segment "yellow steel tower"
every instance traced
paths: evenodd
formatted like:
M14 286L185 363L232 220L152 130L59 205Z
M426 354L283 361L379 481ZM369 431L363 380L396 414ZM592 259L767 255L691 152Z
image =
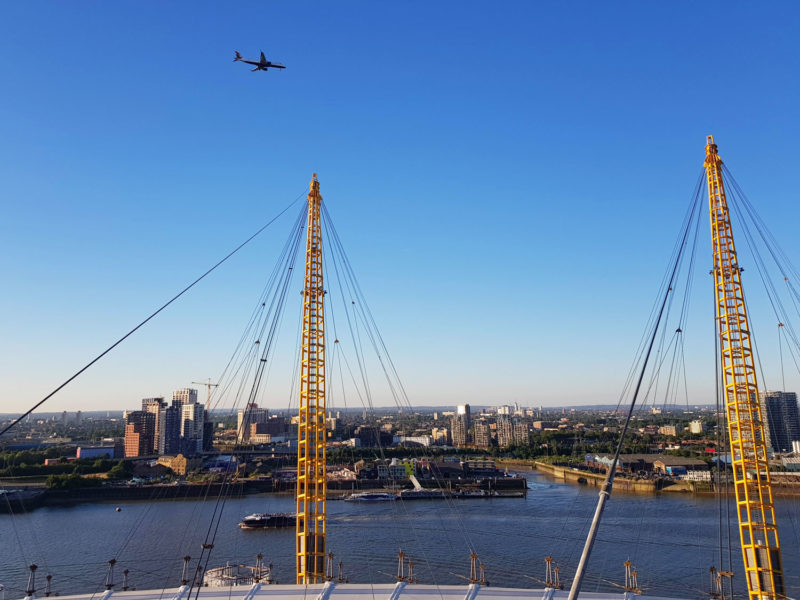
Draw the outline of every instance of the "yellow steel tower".
M716 312L722 375L740 533L746 579L751 600L785 598L782 564L768 466L767 452L750 333L741 281L741 270L738 266L722 175L722 163L711 135L707 137L705 165L707 177L714 266L713 274L716 294Z
M308 209L305 281L303 296L303 322L298 437L298 464L296 502L297 507L296 542L296 568L298 584L310 584L324 581L326 510L326 429L324 303L321 226L320 221L321 198L317 176L313 174L307 199Z

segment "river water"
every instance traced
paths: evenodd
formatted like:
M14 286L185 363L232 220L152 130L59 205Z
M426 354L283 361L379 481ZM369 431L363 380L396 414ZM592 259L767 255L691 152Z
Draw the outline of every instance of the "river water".
M345 574L351 582L391 582L397 570L397 554L401 549L415 564L415 576L423 583L460 584L469 573L469 551L474 550L486 567L486 577L494 586L542 588L545 556L552 555L568 584L576 566L597 498L597 489L555 482L536 472L527 472L530 491L526 499L502 498L365 503L328 501L328 550L344 562ZM29 563L39 564L37 587L43 593L45 574L52 573L53 591L62 595L103 589L108 560L116 557L115 578L119 588L123 568L130 571L130 585L141 589L178 587L183 555L198 557L215 505L215 500L188 500L121 502L42 508L25 515L0 515L0 582L9 600L23 597ZM684 496L645 496L617 493L608 503L583 590L617 592L613 584L623 584L624 561L630 559L638 569L640 585L648 595L695 598L707 598L709 565L720 566L717 500ZM229 499L225 505L208 568L229 562L253 564L259 551L272 564L279 583L294 582L294 529L241 531L236 523L251 512L294 512L294 499L288 496L258 495ZM781 498L777 507L788 595L800 596L800 501ZM736 523L731 524L735 590L744 591Z

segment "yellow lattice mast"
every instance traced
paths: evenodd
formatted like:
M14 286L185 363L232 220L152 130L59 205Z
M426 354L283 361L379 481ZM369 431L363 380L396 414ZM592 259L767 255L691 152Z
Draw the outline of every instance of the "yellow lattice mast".
M313 174L307 199L308 211L305 281L303 295L303 319L298 434L298 462L296 503L297 511L296 534L296 568L298 585L324 582L326 510L326 429L324 303L321 226L320 221L321 198L317 176Z
M713 273L716 295L716 314L720 348L721 368L741 542L746 580L751 600L785 598L782 564L771 488L764 428L760 407L752 344L741 281L741 271L737 260L722 175L722 163L711 135L707 137L705 167L707 176L714 265Z

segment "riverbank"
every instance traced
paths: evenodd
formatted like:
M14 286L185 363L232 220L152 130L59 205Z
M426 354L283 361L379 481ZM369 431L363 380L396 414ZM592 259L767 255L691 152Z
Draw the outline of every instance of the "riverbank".
M711 482L662 479L651 480L637 479L631 479L617 476L614 481L614 492L620 491L637 494L686 494L714 496L716 493ZM500 459L496 461L499 466L517 469L524 468L538 471L555 480L573 484L599 488L605 480L605 474L594 473L573 467L554 465L540 461L526 460L506 460ZM772 489L774 497L791 498L800 497L800 483L773 482Z
M268 493L295 495L295 481L265 478L237 480L229 483L197 483L134 485L105 485L64 489L47 489L37 486L21 487L7 490L0 499L0 513L26 512L44 506L58 506L121 500L133 500L150 501L199 498L213 498L223 492L229 497L240 497L253 494ZM487 477L478 479L466 479L442 482L442 488L437 481L422 480L421 485L426 489L443 491L447 496L482 491L488 496L519 497L527 492L526 479L519 477ZM327 498L334 500L343 498L355 492L387 491L388 480L329 481ZM397 481L390 489L397 491L412 488L410 481ZM2 486L11 488L2 480Z

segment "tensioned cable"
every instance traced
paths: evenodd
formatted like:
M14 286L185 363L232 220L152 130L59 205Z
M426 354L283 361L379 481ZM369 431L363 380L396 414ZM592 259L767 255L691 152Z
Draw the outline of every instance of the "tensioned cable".
M763 224L752 206L747 201L738 187L733 185L735 192L731 194L733 208L738 210L739 218L760 278L766 290L768 298L779 327L779 349L781 353L781 377L783 381L782 346L780 342L781 332L787 338L787 347L799 373L800 367L797 361L796 352L800 347L800 342L779 294L769 275L766 264L755 243L755 237L743 216L747 215L753 223L766 248L784 279L790 292L790 298L795 305L792 287L783 264L778 259L779 253L773 247L774 239ZM762 379L766 386L766 381L762 370ZM793 268L789 262L790 271ZM788 343L790 339L793 343Z
M684 335L688 313L699 235L700 213L700 195L698 192L694 202L695 206L687 224L688 228L693 228L694 232L691 249L688 253L688 262L683 290L683 296L677 321L677 327L667 348L663 349L663 338L658 352L661 358L657 363L653 377L653 381L657 385L658 374L668 358L668 352L672 347L670 368L664 393L664 405L677 398L678 384L672 380L683 375L684 383L684 389L686 389L685 367L681 372L680 366L685 365L684 356ZM672 309L673 300L671 300L665 318L666 322L669 318L669 314ZM655 390L653 396L653 404L657 403ZM649 388L645 396L646 397L651 393ZM665 336L667 328L663 329ZM688 404L688 390L686 396Z
M731 186L732 208L736 209L741 215L740 220L747 236L751 251L758 267L763 270L760 274L768 293L769 298L779 322L783 322L786 329L785 333L793 342L795 348L800 347L800 339L788 319L788 315L774 286L771 281L765 281L766 265L757 248L754 241L755 236L751 233L747 221L742 217L747 214L769 254L784 280L789 291L789 296L796 310L800 295L797 290L792 284L792 277L798 280L798 272L756 211L754 207L729 170L725 167L726 178L730 180Z
M145 510L145 514L141 515L131 527L126 535L121 542L121 546L115 555L115 557L120 558L131 539L134 532L140 526L144 519L147 512ZM243 338L247 337L247 332L252 330L253 326L257 324L259 312L262 312L266 302L260 302L260 308L257 306L254 312L250 319ZM261 231L272 222L273 222L281 215L279 215L269 223L263 227L235 250L206 273L202 276L204 277L207 275L245 245L249 241L253 239ZM222 503L224 507L225 498L232 492L231 488L229 484L229 477L226 477L221 486L220 489L217 500L219 504L219 498L223 497ZM273 287L277 277L276 273L269 279L273 283L268 283L267 288L264 293L264 295L268 294L271 287ZM200 500L198 504L205 500L207 501L211 487L210 481L205 494ZM281 256L285 256L290 253L291 243L287 243ZM233 359L233 357L225 369L227 371ZM279 271L280 263L276 267L275 272ZM239 347L243 346L243 340L240 340ZM239 351L238 347L234 353L234 357ZM293 232L297 227L296 225L292 228ZM209 405L208 409L211 410L213 407ZM186 288L182 293L188 290L190 288ZM195 281L196 284L202 277ZM291 205L282 212L285 212ZM247 353L252 355L252 351ZM262 326L262 335L263 333L263 324ZM283 292L285 296L285 288ZM178 296L172 299L175 300ZM151 497L151 500L156 498ZM187 523L187 530L189 526ZM215 509L215 515L217 512ZM219 525L217 522L217 528Z
M367 403L364 408L374 415L374 408L366 364L366 358L362 342L362 330L378 359L391 395L399 408L413 409L372 314L361 290L353 268L348 258L325 204L322 204L322 215L325 226L324 231L330 252L329 258L333 266L334 280L338 283L339 293L344 310L348 329L353 340L355 353ZM448 500L451 510L456 516L469 552L474 552L475 548L469 534L451 500ZM360 397L359 387L356 383L345 353L340 343L340 357L344 359L357 393ZM376 429L379 455L385 459L385 455L380 440L380 432ZM408 515L408 509L402 500L396 507L404 510ZM430 566L430 561L423 549L422 553L424 562ZM433 471L434 477L443 489L443 484ZM417 530L411 531L419 544Z
M237 432L237 438L241 439L244 428L248 427L251 420L251 412L265 373L268 367L268 361L281 323L288 288L297 258L304 227L303 220L298 218L290 233L289 240L274 272L276 276L269 287L273 288L259 333L261 351L249 393L242 421L241 429ZM208 570L208 566L222 519L222 515L228 499L232 492L232 475L227 473L217 496L213 512L209 522L197 568L191 581L190 590L197 586L196 597L201 586L201 575Z
M611 493L617 464L623 447L625 435L629 426L652 350L654 345L665 309L673 290L673 286L685 249L688 236L690 231L689 222L687 222L674 256L676 260L667 279L662 302L653 324L646 351L641 361L641 368L614 457L609 467L607 476L602 488L595 513L595 520L598 524L606 500ZM569 594L569 600L575 600L579 595L585 567L588 562L596 536L596 529L593 522L593 527L590 532Z
M793 275L795 280L800 279L800 274L791 262L786 254L766 225L755 210L751 202L729 170L727 166L723 165L726 181L731 182L731 189L734 190L741 200L743 206L755 225L758 232L787 282L790 280L789 274ZM797 290L792 288L794 294L799 297Z
M63 388L70 381L79 375L112 349L123 341L138 329L199 282L251 241L260 233L276 220L297 202L298 197L275 217L263 226L245 241L188 286L146 319L117 342L62 385L59 389ZM134 532L141 524L145 515L141 515L139 519L133 524L123 539L115 557L119 558L122 554L132 538ZM230 494L230 488L227 479L220 488L219 496ZM207 499L210 488L210 484L203 499ZM253 317L248 327L249 329L253 321ZM35 407L28 412L34 411ZM212 406L208 406L210 411ZM151 497L152 501L156 497ZM51 396L58 391L57 389ZM24 418L24 414L20 419Z
M169 300L159 308L97 356L32 407L13 421L0 432L1 436L15 426L44 403L110 352L125 340L160 313L220 266L261 233L285 213L301 198L306 194L305 191L300 195L264 225L238 246Z
M292 243L292 235L285 243L261 293L251 316L230 359L218 378L220 385L214 394L218 404L228 395L228 391L235 381L239 383L239 388L235 395L237 399L242 396L244 383L249 380L249 374L254 362L254 357L258 354L256 346L251 340L260 340L263 336L263 332L268 315L267 302L270 298L281 270L286 262ZM291 231L301 228L305 210L301 210ZM231 372L228 377L232 365L238 365ZM238 373L244 373L240 378Z
M659 294L654 302L638 345L626 379L621 390L615 410L619 410L625 398L628 394L637 374L640 370L640 362L648 342L648 333L654 320L659 312L659 300L661 296ZM697 199L702 189L702 185L705 177L705 171L702 167L689 202L680 231L688 231L695 210ZM672 265L676 263L677 258L681 252L682 245L685 241L679 236L675 243L669 260L667 264ZM659 289L662 290L668 284L669 270L664 273Z
M413 408L407 394L393 361L380 332L376 325L375 320L362 292L357 280L354 275L351 263L344 250L342 243L326 209L324 206L326 220L332 231L334 239L338 245L345 269L349 272L353 282L355 291L361 307L374 331L388 363L392 374L396 381L401 394L401 398L409 408Z

